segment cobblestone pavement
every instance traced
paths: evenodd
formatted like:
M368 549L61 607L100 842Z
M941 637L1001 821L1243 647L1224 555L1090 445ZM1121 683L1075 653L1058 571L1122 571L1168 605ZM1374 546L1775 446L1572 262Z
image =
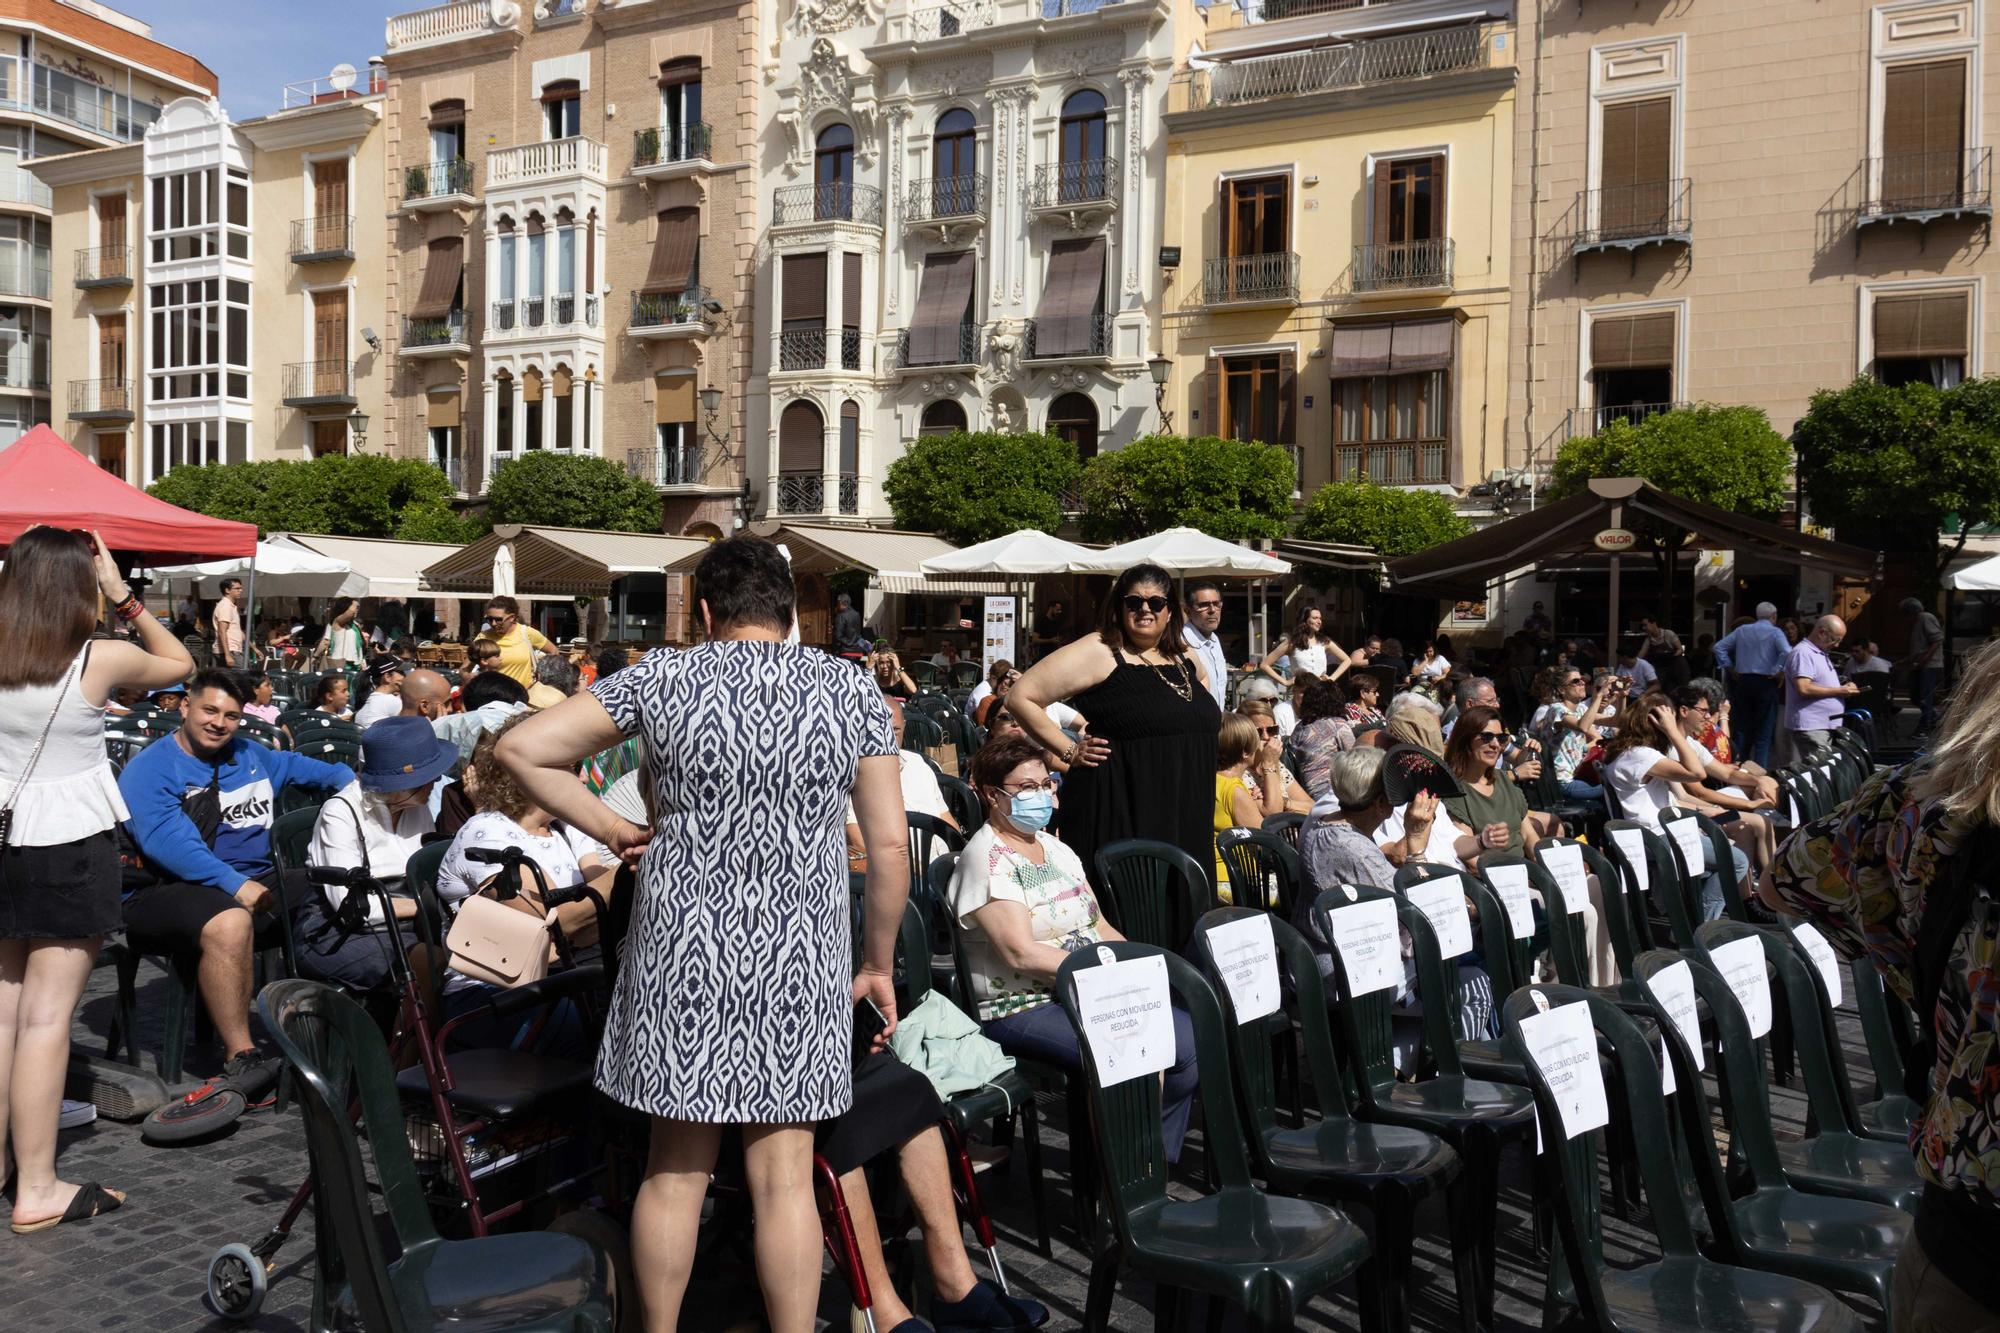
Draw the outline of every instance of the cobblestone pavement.
M251 1113L226 1136L205 1144L156 1150L141 1143L136 1126L104 1121L62 1137L60 1168L68 1180L93 1180L129 1191L127 1206L111 1217L21 1238L0 1231L0 1327L48 1333L70 1330L215 1330L244 1327L220 1319L204 1304L205 1273L210 1256L225 1243L254 1241L270 1228L306 1171L303 1134L295 1111ZM1001 1234L1003 1260L1015 1289L1050 1305L1053 1329L1075 1329L1081 1322L1089 1265L1070 1232L1063 1108L1045 1105L1044 1137L1056 1234L1052 1257L1036 1253L1024 1166L1018 1161L980 1178ZM1543 1265L1533 1257L1528 1231L1525 1163L1509 1157L1501 1206L1496 1327L1502 1333L1539 1329ZM756 1329L758 1305L746 1254L722 1252L700 1266L709 1279L692 1292L684 1326L704 1333ZM1419 1218L1415 1326L1429 1333L1457 1330L1457 1309L1441 1211ZM251 1327L282 1333L308 1326L314 1253L309 1213L284 1249L264 1309ZM115 983L109 966L99 966L75 1027L79 1049L101 1052ZM1150 1328L1153 1294L1147 1282L1122 1282L1111 1324L1120 1331ZM159 1049L165 978L149 966L141 975L142 1038L148 1055ZM1608 1216L1606 1256L1617 1267L1645 1260L1649 1233ZM1299 1323L1307 1329L1355 1328L1352 1288L1312 1304ZM831 1276L823 1286L822 1328L848 1327L845 1291ZM1780 1133L1799 1134L1805 1109L1798 1093L1775 1090ZM1851 1010L1842 1012L1841 1027L1851 1069L1866 1069L1866 1058ZM191 1071L212 1073L212 1055Z

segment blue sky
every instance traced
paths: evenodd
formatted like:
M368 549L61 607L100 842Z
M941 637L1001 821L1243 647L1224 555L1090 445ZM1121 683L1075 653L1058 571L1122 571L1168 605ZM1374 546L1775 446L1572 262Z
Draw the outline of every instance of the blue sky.
M344 61L365 72L368 56L381 53L386 16L421 5L421 0L386 8L361 0L107 0L113 7L151 24L156 39L193 55L218 75L222 103L234 119L245 119L279 109L285 83L324 76L333 66Z

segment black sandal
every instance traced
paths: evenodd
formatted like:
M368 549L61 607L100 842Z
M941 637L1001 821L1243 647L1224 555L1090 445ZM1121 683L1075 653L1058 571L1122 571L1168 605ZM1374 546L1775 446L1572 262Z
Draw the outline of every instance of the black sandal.
M11 1230L18 1235L30 1234L68 1223L88 1220L116 1210L122 1206L123 1199L95 1182L87 1182L80 1186L64 1213L59 1217L45 1219L31 1223L11 1223Z

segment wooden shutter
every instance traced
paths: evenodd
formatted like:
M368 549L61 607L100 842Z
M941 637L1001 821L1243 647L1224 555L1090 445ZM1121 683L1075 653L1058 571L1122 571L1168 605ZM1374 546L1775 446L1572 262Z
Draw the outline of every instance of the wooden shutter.
M1053 243L1045 290L1035 320L1035 355L1040 356L1077 356L1090 354L1096 317L1102 308L1105 267L1105 238L1095 237L1084 240L1060 240Z
M448 392L432 393L427 396L427 426L431 428L455 429L461 425L462 411L461 394L459 390L453 389Z
M1879 188L1884 203L1905 207L1941 206L1952 201L1958 192L1964 168L1966 89L1966 63L1961 59L1892 66L1885 71L1882 128L1882 155Z
M863 257L859 252L843 252L843 291L842 328L857 330L862 326L862 289Z
M660 211L653 251L641 291L647 293L677 293L685 290L691 280L699 245L700 215L697 208L671 207Z
M1446 203L1447 169L1447 155L1440 154L1431 158L1432 170L1432 193L1429 238L1441 241L1448 237Z
M457 236L439 238L430 242L421 287L410 314L419 319L438 319L449 315L456 297L463 269L463 239Z
M1626 232L1651 224L1666 213L1672 153L1672 98L1662 97L1641 101L1613 104L1603 108L1598 227L1611 233Z
M1296 442L1297 385L1296 365L1297 359L1295 350L1283 350L1277 357L1278 392L1278 419L1275 443L1291 444Z
M543 87L540 98L543 103L563 101L581 97L579 81L572 79L551 81Z
M1591 332L1592 367L1594 371L1624 369L1671 369L1674 360L1675 318L1673 312L1657 312L1643 315L1598 318L1592 321Z
M1204 436L1219 437L1225 434L1222 416L1224 366L1222 357L1211 355L1206 358L1203 415L1200 434Z
M345 288L312 293L314 340L313 358L317 362L345 362L347 349L347 293Z
M314 214L322 218L337 216L344 217L348 211L348 162L344 159L315 162L313 168L314 192Z
M527 403L539 403L543 397L543 377L539 370L531 367L524 372L522 379L522 402Z
M1375 165L1372 198L1372 227L1370 239L1375 244L1379 245L1392 243L1396 238L1391 236L1392 164L1386 160L1379 160Z
M1877 297L1874 303L1874 355L1878 358L1941 357L1966 357L1969 353L1969 296L1965 290L1924 292Z
M806 473L817 475L822 472L824 460L824 430L820 412L808 402L792 402L781 414L779 429L779 465L781 473Z
M122 315L100 316L97 321L98 349L98 375L103 380L120 384L126 379L126 322Z
M430 126L436 128L443 128L464 123L466 119L466 107L463 99L450 99L431 104L428 119Z
M696 419L695 413L696 391L694 378L691 374L656 378L656 424L692 424Z
M781 318L786 322L809 322L824 327L827 307L827 256L822 252L784 256L782 309Z
M957 364L963 356L959 330L967 315L975 287L976 255L970 250L927 254L917 302L909 328L909 352L912 365Z
M122 249L126 244L126 220L127 202L124 194L101 196L97 201L98 246L108 249ZM107 256L107 262L123 262L116 256ZM100 268L108 276L115 275L109 268ZM124 273L122 266L116 273Z
M702 64L698 57L684 57L665 62L660 67L658 86L664 88L700 82L702 75Z

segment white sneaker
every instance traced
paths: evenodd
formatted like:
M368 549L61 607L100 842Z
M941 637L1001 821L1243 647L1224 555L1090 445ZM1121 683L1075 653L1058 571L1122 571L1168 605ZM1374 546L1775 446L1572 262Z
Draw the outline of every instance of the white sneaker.
M92 1102L71 1100L66 1098L61 1101L59 1112L59 1129L64 1130L77 1128L94 1122L98 1115L97 1107Z

